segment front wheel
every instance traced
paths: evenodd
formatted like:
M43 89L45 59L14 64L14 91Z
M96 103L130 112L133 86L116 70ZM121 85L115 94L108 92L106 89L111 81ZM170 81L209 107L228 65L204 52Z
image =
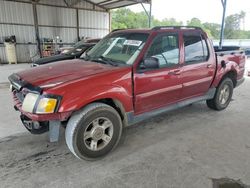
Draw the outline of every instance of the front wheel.
M234 88L232 80L229 78L225 78L220 84L217 89L215 95L213 99L207 100L207 106L212 109L220 111L221 110L225 109L229 104L232 98L233 92L233 88Z
M116 110L110 106L102 103L94 103L87 106L81 111L78 112L71 117L66 128L65 136L67 145L71 152L77 157L81 159L90 160L94 160L103 157L113 149L115 148L119 141L122 133L122 122L120 116Z

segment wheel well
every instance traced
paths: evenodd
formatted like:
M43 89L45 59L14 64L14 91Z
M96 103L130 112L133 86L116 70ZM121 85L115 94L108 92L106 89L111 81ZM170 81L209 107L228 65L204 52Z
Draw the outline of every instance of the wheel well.
M108 105L114 108L119 114L122 120L124 120L125 111L123 106L121 102L115 99L109 98L104 98L106 99L102 99L95 101L92 102L100 102Z
M225 79L226 78L230 78L232 81L235 88L237 84L237 73L234 71L230 71L224 75L221 81Z

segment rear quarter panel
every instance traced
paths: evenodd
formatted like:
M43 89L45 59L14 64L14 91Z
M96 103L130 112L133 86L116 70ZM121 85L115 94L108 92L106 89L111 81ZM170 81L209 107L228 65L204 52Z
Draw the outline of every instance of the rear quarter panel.
M244 77L245 65L246 60L245 55L244 53L238 52L220 52L215 54L217 57L217 71L216 76L212 85L213 87L217 87L219 84L224 75L231 71L235 72L237 76L237 80L238 80ZM221 61L225 61L226 65L226 67L222 67Z

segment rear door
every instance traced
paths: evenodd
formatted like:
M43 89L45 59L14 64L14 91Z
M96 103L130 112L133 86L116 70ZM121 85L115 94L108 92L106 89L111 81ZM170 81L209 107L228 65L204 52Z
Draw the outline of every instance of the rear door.
M182 69L182 74L183 88L181 98L184 99L190 98L195 96L204 95L209 89L213 79L215 73L216 67L216 63L211 54L210 56L208 42L201 32L197 31L183 31L184 57L184 63Z
M146 53L145 58L153 57L158 59L160 65L158 69L150 70L143 69L143 59L137 70L134 74L135 94L135 113L138 114L162 107L175 102L179 100L182 86L180 75L180 56L179 54L180 50L179 37L178 32L172 33L167 32L165 33L159 33L153 40Z

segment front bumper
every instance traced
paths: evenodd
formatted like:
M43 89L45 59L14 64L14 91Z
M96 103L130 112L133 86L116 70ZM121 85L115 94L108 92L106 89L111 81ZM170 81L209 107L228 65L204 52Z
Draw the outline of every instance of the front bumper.
M237 81L236 87L240 86L244 81L246 79L244 77L238 80Z

